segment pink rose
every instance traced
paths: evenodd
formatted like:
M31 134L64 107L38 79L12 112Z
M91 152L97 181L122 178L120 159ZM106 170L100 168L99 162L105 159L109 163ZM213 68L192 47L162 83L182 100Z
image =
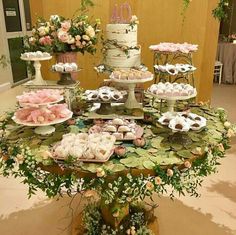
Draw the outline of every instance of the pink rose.
M58 31L58 39L62 42L66 43L69 39L69 34L66 32L62 31Z
M71 22L68 20L63 22L62 21L61 26L62 30L66 32L71 28Z
M40 44L45 46L50 45L52 45L52 38L51 40L50 36L47 36L40 38L39 41Z

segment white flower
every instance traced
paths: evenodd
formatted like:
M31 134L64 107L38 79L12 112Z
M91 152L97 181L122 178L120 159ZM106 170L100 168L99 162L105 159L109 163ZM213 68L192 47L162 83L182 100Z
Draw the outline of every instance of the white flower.
M42 26L38 28L39 34L40 36L44 36L49 32L49 28L44 26Z
M227 121L224 123L224 125L227 129L228 128L231 126L231 123Z
M95 31L93 27L92 26L88 26L88 28L86 30L86 35L87 35L91 38L95 37Z
M136 15L132 15L131 20L131 22L135 22L138 21L138 17Z
M74 44L75 42L75 38L71 35L70 34L67 42L69 44Z
M60 21L60 17L57 15L51 15L50 17L50 21Z
M89 36L85 35L83 35L82 38L87 41L91 41L90 40Z
M227 133L227 137L230 138L235 136L235 134L234 130L230 129L229 129Z

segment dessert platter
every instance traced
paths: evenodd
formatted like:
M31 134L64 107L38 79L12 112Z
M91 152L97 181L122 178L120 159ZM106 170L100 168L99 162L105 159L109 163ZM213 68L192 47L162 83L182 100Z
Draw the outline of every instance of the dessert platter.
M72 117L73 113L69 110L67 104L56 104L64 100L63 93L61 90L53 89L44 89L38 90L33 91L25 92L21 95L16 97L21 108L18 109L14 114L13 119L16 123L20 125L32 127L37 127L34 133L42 135L47 135L52 133L56 130L52 125L58 124L64 122Z
M59 160L65 160L71 157L76 161L86 162L103 163L109 160L109 158L113 155L114 149L114 145L116 140L114 136L113 136L108 133L98 133L90 134L84 133L74 134L70 133L63 136L62 140L53 147L53 158Z
M21 107L26 107L28 106L33 107L37 107L38 105L43 106L52 105L52 104L60 102L64 100L63 92L62 90L52 89L43 89L41 90L40 90L25 92L24 91L22 95L16 97L18 102Z
M177 83L171 83L167 82L165 83L159 82L158 84L154 84L150 87L148 88L147 93L155 98L157 98L161 100L165 100L167 101L168 111L173 112L174 112L174 107L177 100L188 100L193 98L197 96L197 90L190 85L189 84Z
M56 72L60 74L60 80L56 83L59 85L69 85L77 83L75 82L77 81L73 79L71 75L80 71L82 71L81 70L76 63L58 63L54 65L53 65L51 70L53 71L51 72Z
M26 107L18 109L14 114L13 118L14 122L20 125L32 127L38 127L34 130L36 134L43 135L47 135L52 133L55 131L55 127L52 126L56 124L62 123L68 120L72 117L73 113L68 109L66 104L56 104L54 105L50 105L46 107L45 106L45 105L37 107Z
M115 118L115 119L104 122L100 122L96 124L89 129L89 133L109 133L116 138L117 141L128 141L137 139L142 137L144 131L142 127L136 124L134 120L130 121L119 118Z
M35 52L26 52L22 54L20 58L25 61L34 61L35 74L35 78L33 82L31 82L35 85L44 85L46 84L45 81L42 77L41 72L41 65L40 61L44 61L49 60L53 57L50 54L46 52L37 51Z

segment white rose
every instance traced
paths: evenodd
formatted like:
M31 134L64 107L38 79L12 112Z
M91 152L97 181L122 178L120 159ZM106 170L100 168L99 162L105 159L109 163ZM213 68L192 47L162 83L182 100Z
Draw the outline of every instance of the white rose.
M39 34L41 36L45 36L47 33L48 32L50 31L46 29L48 28L44 27L46 26L42 26L38 28Z
M75 42L75 38L70 35L69 34L69 38L67 42L69 44L74 44Z
M131 22L134 22L138 20L138 17L135 15L134 14L131 18Z
M86 35L87 35L91 38L95 37L95 31L93 27L91 26L89 26L86 30Z
M82 38L87 41L91 41L90 40L89 36L85 35L83 35Z

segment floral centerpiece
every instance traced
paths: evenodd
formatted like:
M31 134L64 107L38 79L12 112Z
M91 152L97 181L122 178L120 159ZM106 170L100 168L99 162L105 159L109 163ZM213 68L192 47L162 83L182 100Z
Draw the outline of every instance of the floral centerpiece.
M28 41L26 49L30 51L36 51L38 50L53 53L78 52L83 54L86 52L93 54L96 52L97 36L99 29L100 20L98 19L93 22L90 21L87 15L81 15L76 17L72 19L67 19L64 17L56 15L52 15L48 21L40 17L32 31L32 36L28 37Z

